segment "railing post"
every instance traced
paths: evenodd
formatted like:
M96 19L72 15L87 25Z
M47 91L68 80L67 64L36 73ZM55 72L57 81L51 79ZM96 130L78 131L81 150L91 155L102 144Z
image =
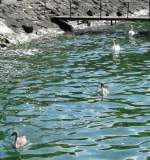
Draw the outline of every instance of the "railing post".
M100 20L102 16L102 0L100 0Z
M71 16L72 8L72 0L70 0L70 19L72 15Z
M46 0L44 1L45 3L44 13L46 16L46 10L47 4Z
M128 16L129 12L129 0L127 3L127 20L128 18L129 14Z
M150 19L150 0L149 1L149 21Z

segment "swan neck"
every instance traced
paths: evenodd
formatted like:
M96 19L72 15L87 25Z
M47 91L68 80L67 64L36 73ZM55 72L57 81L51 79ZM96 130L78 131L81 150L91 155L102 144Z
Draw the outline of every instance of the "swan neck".
M114 46L116 45L115 39L113 42Z
M11 135L15 137L15 142L17 140L18 134L19 133L15 132Z

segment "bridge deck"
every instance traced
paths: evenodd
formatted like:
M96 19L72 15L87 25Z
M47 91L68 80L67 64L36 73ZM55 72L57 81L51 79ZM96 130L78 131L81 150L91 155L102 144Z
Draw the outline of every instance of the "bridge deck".
M72 21L79 20L106 20L110 21L114 20L118 20L133 21L138 20L142 21L145 20L143 21L148 20L150 20L150 17L107 17L93 16L52 16L51 18L55 19L68 20Z

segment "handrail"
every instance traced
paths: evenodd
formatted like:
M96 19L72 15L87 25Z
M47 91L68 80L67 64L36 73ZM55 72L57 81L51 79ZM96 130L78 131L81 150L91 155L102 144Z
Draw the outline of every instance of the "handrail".
M130 5L128 1L127 3L127 19L129 16L129 5Z
M123 2L119 2L122 3L127 3L127 14L126 12L127 16L127 20L129 17L129 13L130 3L137 3L139 2L134 2L130 0L127 0ZM100 18L102 18L102 3L111 3L109 2L101 2L104 0L99 0L99 8L100 12L99 15L100 13ZM69 7L70 5L69 10L70 10L69 13L70 19L72 16L72 1L74 0L69 0ZM149 1L149 15L148 16L150 20L150 0Z
M102 0L100 0L100 19L102 16Z
M150 0L149 1L149 20L150 18Z
M71 18L72 6L72 0L70 0L70 18Z

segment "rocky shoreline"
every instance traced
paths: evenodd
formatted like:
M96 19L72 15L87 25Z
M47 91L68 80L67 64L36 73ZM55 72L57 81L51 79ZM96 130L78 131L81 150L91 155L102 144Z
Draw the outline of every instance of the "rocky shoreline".
M62 25L66 25L70 27L70 31L76 32L87 29L92 28L97 28L103 25L108 25L107 22L98 23L100 22L90 22L90 27L88 23L84 24L83 22L77 25L77 22L65 22L67 21L59 22L55 22L50 19L52 15L69 15L69 0L61 0L63 1L57 0L1 0L0 3L0 45L2 49L10 45L14 45L20 43L28 42L34 39L45 36L55 36L64 33L65 30ZM89 15L87 16L99 15L99 0L87 0L84 2L81 0L72 0L72 9L71 11L72 15ZM103 3L103 7L102 14L103 16L107 16L107 14L111 16L116 16L117 11L120 11L122 15L126 14L127 4L125 1L117 0L107 0L108 3ZM129 9L130 16L136 15L148 14L148 4L147 0L143 0L142 2L140 1L135 5L131 5Z

